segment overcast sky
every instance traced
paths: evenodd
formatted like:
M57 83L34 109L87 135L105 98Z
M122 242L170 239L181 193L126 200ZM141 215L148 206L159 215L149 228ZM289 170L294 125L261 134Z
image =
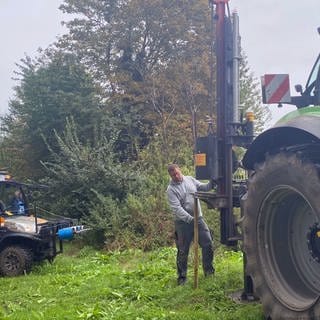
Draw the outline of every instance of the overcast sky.
M320 51L320 36L317 32L317 28L320 27L320 0L307 0L303 1L295 0L230 0L229 5L232 10L236 9L239 15L241 39L242 46L248 57L249 66L259 81L261 76L267 73L282 73L290 75L291 91L291 95L296 95L294 88L295 83L305 85L309 74L317 56ZM280 109L275 105L268 106L272 112L273 118L269 125L271 125L289 110L295 110L294 106L284 106Z
M61 26L61 22L65 17L58 8L62 1L60 0L0 0L0 37L1 41L0 66L0 113L2 114L8 109L8 101L13 95L12 87L16 84L11 79L14 75L13 71L17 69L14 63L18 63L26 54L30 56L36 56L38 47L47 48L49 44L53 43L59 34L63 34L65 29Z
M292 85L299 83L304 85L311 68L320 50L320 37L315 30L320 26L320 0L308 0L304 1L292 0L230 0L229 4L231 10L237 9L240 20L240 30L242 42L242 46L248 57L249 66L258 80L264 73L289 73L291 80L291 94L295 93ZM2 43L0 65L0 113L7 111L8 101L13 95L12 87L14 83L11 79L16 69L15 65L25 54L35 56L39 47L45 48L65 31L61 25L61 21L67 18L57 9L63 0L0 0L0 34ZM273 116L272 125L282 114L286 113L286 105L280 110L273 104L271 108Z

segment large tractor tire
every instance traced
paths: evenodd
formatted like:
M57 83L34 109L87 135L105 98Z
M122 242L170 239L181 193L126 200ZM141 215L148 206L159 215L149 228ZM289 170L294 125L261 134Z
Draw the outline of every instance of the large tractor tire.
M320 192L319 165L293 154L283 152L266 158L265 162L256 166L255 171L249 179L248 190L244 203L243 235L244 239L244 250L247 258L246 273L252 279L255 293L260 299L267 319L272 320L284 319L309 320L320 319Z
M7 276L11 277L21 275L30 271L32 264L33 258L31 250L25 247L17 245L12 245L14 246L9 246L3 249L0 253L0 274L3 276Z

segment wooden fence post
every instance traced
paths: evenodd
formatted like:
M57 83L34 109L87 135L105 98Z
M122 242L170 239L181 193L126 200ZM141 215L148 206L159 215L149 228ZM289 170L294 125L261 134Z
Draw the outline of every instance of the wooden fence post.
M198 220L199 216L198 205L199 200L195 195L194 197L194 289L197 289L198 287L198 269L199 263L198 244L199 237L198 228Z

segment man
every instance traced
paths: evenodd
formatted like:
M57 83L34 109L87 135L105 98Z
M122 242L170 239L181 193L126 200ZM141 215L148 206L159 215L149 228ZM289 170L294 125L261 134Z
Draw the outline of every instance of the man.
M26 210L25 203L22 192L20 190L16 190L14 194L14 198L12 200L11 206L9 207L11 211L15 214L19 214L21 215L26 214Z
M206 184L201 182L190 176L184 176L181 171L178 165L174 164L170 164L168 167L168 172L171 178L167 191L168 200L174 216L175 224L175 231L177 251L177 262L178 284L181 285L185 283L187 278L187 268L189 249L193 239L194 229L193 219L194 205L194 198L193 194L197 191L209 191L212 187L212 183L210 182ZM213 250L211 233L202 216L200 204L198 209L199 215L199 221L198 225L199 235L199 241L202 251L202 263L205 276L211 275L215 272L212 264L213 260Z

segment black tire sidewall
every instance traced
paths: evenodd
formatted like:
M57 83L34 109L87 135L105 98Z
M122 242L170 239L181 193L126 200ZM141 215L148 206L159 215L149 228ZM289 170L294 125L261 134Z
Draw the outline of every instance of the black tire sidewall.
M303 317L303 319L315 319L309 314L314 314L315 309L319 310L319 306L312 306L313 310L299 311L292 310L283 305L274 295L266 279L268 271L259 254L258 235L257 230L262 213L260 209L263 202L267 195L276 188L282 185L287 185L295 189L304 196L314 210L316 210L316 215L320 217L319 211L320 205L320 183L317 171L314 164L302 161L295 155L290 155L283 153L267 157L265 162L258 165L249 180L248 186L248 190L244 204L243 234L244 240L244 249L247 259L246 273L253 279L255 292L261 300L266 315L271 319L297 319Z
M13 246L9 246L3 249L0 253L0 271L1 275L5 276L9 276L9 277L21 275L30 271L32 263L32 254L30 250L23 246L15 245ZM17 260L18 261L15 269L13 270L8 269L5 262L7 258L8 255L13 255Z

